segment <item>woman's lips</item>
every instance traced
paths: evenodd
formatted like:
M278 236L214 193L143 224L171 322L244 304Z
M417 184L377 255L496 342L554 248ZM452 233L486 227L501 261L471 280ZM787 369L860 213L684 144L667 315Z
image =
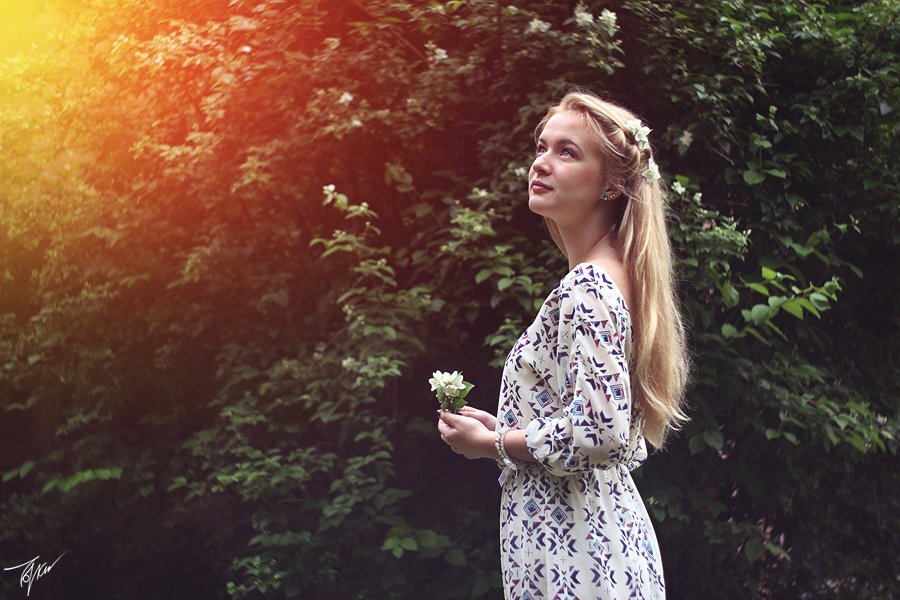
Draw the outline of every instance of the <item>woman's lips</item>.
M550 191L552 188L540 182L533 182L531 185L531 189L534 191Z

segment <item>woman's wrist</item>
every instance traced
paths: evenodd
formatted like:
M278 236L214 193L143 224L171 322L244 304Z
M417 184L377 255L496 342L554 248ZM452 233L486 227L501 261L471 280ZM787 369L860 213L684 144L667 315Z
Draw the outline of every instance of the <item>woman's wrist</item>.
M527 447L525 440L525 433L524 429L509 429L504 439L505 450L510 459L522 463L533 462L537 462Z

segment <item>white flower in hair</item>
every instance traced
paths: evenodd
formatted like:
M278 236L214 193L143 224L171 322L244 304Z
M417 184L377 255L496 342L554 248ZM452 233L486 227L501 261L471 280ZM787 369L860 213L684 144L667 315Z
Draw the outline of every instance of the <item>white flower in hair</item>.
M642 175L648 182L652 182L659 179L660 177L658 166L655 162L651 156L648 162L648 168L643 171Z
M636 119L631 119L626 122L625 127L627 130L631 132L640 150L643 150L649 147L648 135L652 130L647 127L642 125L640 120Z

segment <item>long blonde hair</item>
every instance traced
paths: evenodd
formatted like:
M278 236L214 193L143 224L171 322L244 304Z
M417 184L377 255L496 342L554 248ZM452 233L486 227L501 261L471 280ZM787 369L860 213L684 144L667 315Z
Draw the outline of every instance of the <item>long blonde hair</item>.
M625 127L627 121L637 118L630 110L576 87L549 110L535 129L534 136L536 143L548 120L559 111L570 111L581 114L594 142L604 155L606 189L616 189L621 193L613 232L620 246L625 267L633 287L635 305L630 307L634 337L635 358L631 381L632 397L644 413L644 437L659 450L664 446L670 430L680 430L682 424L690 420L682 409L690 367L685 331L676 294L672 248L666 226L666 205L659 178L650 182L642 176L652 155L652 147L641 150ZM544 216L550 235L565 256L566 251L556 223Z

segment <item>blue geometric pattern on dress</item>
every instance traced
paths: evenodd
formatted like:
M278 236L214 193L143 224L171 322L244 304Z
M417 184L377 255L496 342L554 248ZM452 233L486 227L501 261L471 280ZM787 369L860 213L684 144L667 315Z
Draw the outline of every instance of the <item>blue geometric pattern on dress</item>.
M527 462L505 480L501 488L500 537L502 579L506 600L556 600L665 599L665 584L655 529L630 473L647 459L640 407L632 401L630 372L633 358L631 316L623 295L607 273L597 265L581 263L568 273L546 299L532 324L528 326L510 352L504 365L497 416L506 426L523 428L527 448L537 462Z
M608 331L602 331L599 335L600 341L606 346L611 346L613 343L611 333Z
M584 406L582 400L576 400L572 403L571 414L580 416L584 414Z
M552 397L548 391L545 390L538 394L537 393L536 399L540 406L545 407L552 402Z
M564 520L565 516L562 510L557 506L551 514L551 518L552 517L556 520L559 525Z
M618 401L624 398L624 390L622 385L613 385L608 388L613 399Z

